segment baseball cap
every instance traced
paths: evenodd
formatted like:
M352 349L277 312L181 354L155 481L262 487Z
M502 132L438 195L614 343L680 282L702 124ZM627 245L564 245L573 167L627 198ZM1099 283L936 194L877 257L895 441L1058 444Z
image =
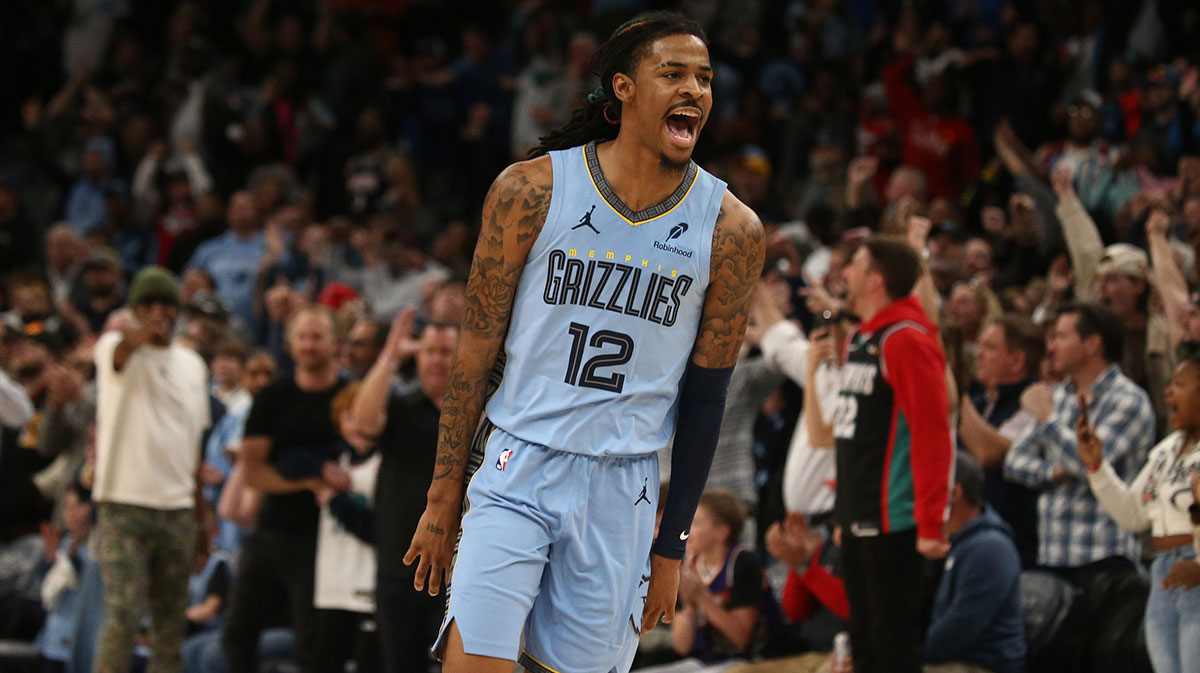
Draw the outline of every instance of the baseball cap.
M1125 243L1116 243L1105 248L1097 271L1101 275L1114 272L1124 274L1134 278L1146 280L1148 274L1149 264L1147 254L1141 248Z

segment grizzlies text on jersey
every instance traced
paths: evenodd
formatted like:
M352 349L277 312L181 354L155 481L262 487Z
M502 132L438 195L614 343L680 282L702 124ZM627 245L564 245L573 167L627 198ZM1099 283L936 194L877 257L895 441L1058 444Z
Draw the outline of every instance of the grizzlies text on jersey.
M515 437L555 449L590 455L635 455L652 453L666 446L674 432L679 384L694 345L709 279L713 230L727 186L691 162L679 187L668 199L642 212L633 212L616 196L600 169L593 144L550 153L554 184L546 221L529 254L518 287L504 353L506 360L504 378L486 408L488 419Z

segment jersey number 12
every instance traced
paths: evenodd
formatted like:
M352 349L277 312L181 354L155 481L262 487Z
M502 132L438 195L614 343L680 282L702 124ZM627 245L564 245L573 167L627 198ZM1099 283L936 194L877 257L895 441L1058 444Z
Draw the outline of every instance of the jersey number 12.
M597 373L597 369L622 365L628 363L632 356L634 345L632 337L626 334L609 330L598 330L589 337L590 327L579 323L571 323L568 329L572 342L565 379L567 384L598 389L618 393L622 392L625 377L623 373L614 372L606 376ZM585 347L602 348L609 345L618 346L615 352L599 353L584 362Z

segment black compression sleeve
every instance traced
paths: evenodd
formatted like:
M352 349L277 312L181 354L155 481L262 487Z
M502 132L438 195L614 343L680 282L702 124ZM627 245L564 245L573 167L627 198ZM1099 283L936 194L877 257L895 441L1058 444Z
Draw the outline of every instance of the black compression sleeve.
M682 384L678 408L677 424L672 451L670 483L658 536L652 548L653 553L672 559L682 559L697 505L706 484L717 442L729 384L733 368L712 369L699 366L689 362Z

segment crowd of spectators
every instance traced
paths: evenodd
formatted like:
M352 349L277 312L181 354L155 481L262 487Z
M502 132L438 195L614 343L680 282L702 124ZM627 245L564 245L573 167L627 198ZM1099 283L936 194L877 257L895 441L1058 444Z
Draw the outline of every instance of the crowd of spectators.
M903 234L927 261L917 297L941 330L960 460L950 506L950 561L929 570L925 661L952 671L1183 671L1199 670L1200 579L1190 514L1200 456L1200 118L1200 7L1176 0L1045 2L1007 0L760 0L441 2L434 0L77 0L0 5L0 51L10 69L0 114L0 665L86 672L116 619L136 661L154 659L163 627L113 601L102 566L120 555L103 522L121 490L188 464L155 464L98 431L132 412L98 395L141 350L121 343L170 306L179 310L163 340L207 365L208 400L176 401L207 428L194 450L199 495L174 530L180 550L196 545L181 656L187 671L247 670L292 659L316 671L353 659L360 670L424 670L441 603L411 592L402 557L432 470L437 413L454 346L481 203L492 178L561 122L597 83L587 64L597 44L637 10L663 7L687 12L709 31L715 104L694 158L758 213L769 233L768 267L756 295L707 496L701 506L679 589L683 607L671 635L645 639L639 663L683 670L852 670L851 657L826 658L848 615L832 516L839 345L855 324L842 308L844 266L870 232ZM135 276L152 266L161 282L150 295L131 296ZM165 371L143 373L182 390Z

